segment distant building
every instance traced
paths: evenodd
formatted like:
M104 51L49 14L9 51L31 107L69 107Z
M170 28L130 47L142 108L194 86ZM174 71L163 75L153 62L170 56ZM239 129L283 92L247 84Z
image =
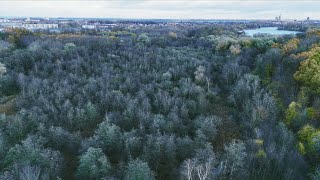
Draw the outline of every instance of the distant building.
M101 27L99 28L112 28L118 25L116 24L103 24L99 26Z
M58 28L58 24L23 24L22 27L28 29L51 29Z
M7 19L0 19L0 23L7 23L11 21Z
M32 30L33 29L51 29L58 28L58 24L33 24L29 23L15 22L11 21L13 22L0 22L0 27L5 28L23 28Z
M0 26L0 27L7 28L21 28L22 27L22 23L14 22L4 22L2 23L1 21Z
M280 15L275 17L276 22L277 21L281 21L281 17L282 19L281 15L280 13Z
M59 21L60 24L68 24L70 22L68 21Z
M82 25L82 28L85 29L95 29L96 27L96 25Z

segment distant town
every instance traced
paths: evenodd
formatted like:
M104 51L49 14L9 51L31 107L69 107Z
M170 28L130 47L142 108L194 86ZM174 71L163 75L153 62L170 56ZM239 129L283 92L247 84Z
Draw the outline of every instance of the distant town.
M190 20L183 20L161 19L110 19L70 18L32 18L28 17L24 18L0 18L0 31L5 31L6 29L13 28L26 29L32 31L41 31L45 30L54 33L59 33L67 31L78 32L86 30L110 31L115 28L122 28L135 29L143 27L148 28L153 27L180 26L191 26L201 24L222 24L235 23L239 24L257 23L271 25L275 26L286 25L315 25L320 24L320 20L311 20L309 16L304 20L290 20L282 19L281 15L276 16L274 20L196 20L198 19Z

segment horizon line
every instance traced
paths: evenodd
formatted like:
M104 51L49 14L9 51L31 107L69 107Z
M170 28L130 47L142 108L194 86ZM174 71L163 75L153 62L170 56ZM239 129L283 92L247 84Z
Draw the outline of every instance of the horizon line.
M56 19L60 18L69 19L108 19L127 20L229 20L240 21L245 20L256 21L263 20L261 21L265 21L276 20L274 19L253 19L249 18L245 19L232 19L214 18L172 18L134 18L126 17L128 18L106 17L73 17L55 16L51 16L53 17L47 16L1 16L0 14L0 18L8 19L9 18L20 18L18 19L25 18L51 18ZM286 18L279 21L293 20L302 21L307 19L290 18ZM308 21L319 21L320 19L311 19Z

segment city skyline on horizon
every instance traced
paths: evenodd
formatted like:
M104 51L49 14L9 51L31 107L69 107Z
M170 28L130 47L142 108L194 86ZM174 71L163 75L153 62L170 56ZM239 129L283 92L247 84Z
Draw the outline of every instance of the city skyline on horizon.
M281 14L283 19L294 20L305 20L308 16L312 20L320 19L320 13L316 7L320 7L320 1L305 1L301 2L295 1L291 2L287 1L194 1L190 0L176 1L165 1L143 0L136 1L120 0L118 1L0 1L0 17L39 17L43 18L47 17L52 18L83 18L128 19L180 19L185 20L189 19L219 20L270 20L274 19Z
M205 19L187 18L181 18L183 19L177 18L129 18L131 17L126 18L108 17L66 17L68 16L63 17L59 17L37 16L1 16L0 14L0 19L25 19L29 18L34 19L97 19L116 20L173 20L189 21L270 21L275 20L275 18L269 19L221 19ZM309 17L302 19L287 18L283 18L280 20L287 21L285 20L291 21L295 20L300 21L308 20L306 19ZM320 21L320 18L316 18L318 19L309 19L312 21Z

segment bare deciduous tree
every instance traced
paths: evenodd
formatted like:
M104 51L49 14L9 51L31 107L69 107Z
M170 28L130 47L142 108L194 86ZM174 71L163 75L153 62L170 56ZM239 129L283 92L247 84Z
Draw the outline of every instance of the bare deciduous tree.
M196 167L197 173L199 180L206 180L208 178L209 172L211 168L211 162L208 162L204 164L200 164Z
M38 180L40 179L41 169L39 167L35 166L25 165L27 166L24 166L19 174L20 180Z
M0 62L0 76L4 75L7 71L6 68L4 64Z

